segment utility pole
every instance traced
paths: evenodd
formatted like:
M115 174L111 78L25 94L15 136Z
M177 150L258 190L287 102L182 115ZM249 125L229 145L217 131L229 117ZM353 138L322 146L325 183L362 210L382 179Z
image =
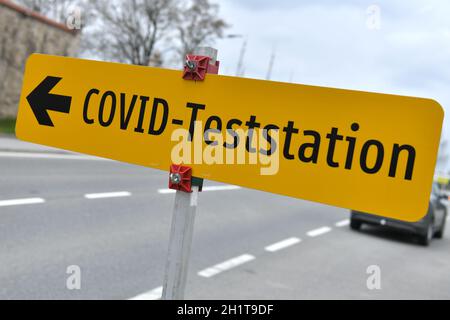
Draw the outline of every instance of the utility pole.
M292 83L293 82L294 76L294 71L291 70L289 77L289 81L287 82Z
M275 48L272 51L271 57L270 57L268 69L266 77L266 80L270 80L271 79L272 71L276 55Z
M247 38L245 38L241 48L239 58L237 67L236 72L236 76L240 76L240 77L244 76L245 69L243 66L243 62L246 50L247 44Z

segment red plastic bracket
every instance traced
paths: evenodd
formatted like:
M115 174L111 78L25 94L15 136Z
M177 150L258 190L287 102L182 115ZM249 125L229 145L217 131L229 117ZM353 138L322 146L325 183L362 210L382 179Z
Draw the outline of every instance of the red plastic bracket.
M206 73L218 74L219 66L220 62L216 60L215 64L210 64L210 57L207 56L187 54L186 58L186 62L185 64L182 78L186 80L202 81L205 79ZM188 166L178 165L172 164L170 168L169 183L169 188L171 189L178 190L190 193L192 192L192 185L198 186L200 191L202 191L203 179L192 177L192 168Z
M220 62L219 61L215 61L217 62L213 65L214 64L208 64L208 68L207 73L214 74L218 74Z
M188 166L178 165L172 164L170 168L169 183L169 188L171 189L183 191L188 193L192 192L191 186L192 174L192 168Z
M206 73L218 74L219 64L219 60L214 64L210 64L210 57L206 56L196 55L192 55L188 54L186 57L186 62L184 68L183 75L183 79L187 80L202 81L205 79Z

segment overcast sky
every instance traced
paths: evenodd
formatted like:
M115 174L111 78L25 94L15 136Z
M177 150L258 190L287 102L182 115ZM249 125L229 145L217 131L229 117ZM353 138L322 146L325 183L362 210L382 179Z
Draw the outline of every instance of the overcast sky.
M242 34L249 39L244 61L246 77L265 79L271 54L275 49L276 55L271 80L317 85L433 98L443 106L448 115L450 110L450 0L418 0L358 1L354 0L346 1L320 0L312 1L288 0L216 0L221 6L221 15L233 26L228 30L228 34ZM221 39L217 44L222 74L235 75L240 51L244 39ZM450 138L450 116L446 116L443 136Z

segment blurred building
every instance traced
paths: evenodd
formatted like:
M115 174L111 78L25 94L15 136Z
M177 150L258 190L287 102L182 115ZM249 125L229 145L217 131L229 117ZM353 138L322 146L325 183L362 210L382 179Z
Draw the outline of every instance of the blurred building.
M51 20L44 16L7 0L0 0L0 117L14 117L16 116L22 83L22 79L26 60L30 54L34 52L69 56L77 53L79 42L79 31L70 29L64 24Z

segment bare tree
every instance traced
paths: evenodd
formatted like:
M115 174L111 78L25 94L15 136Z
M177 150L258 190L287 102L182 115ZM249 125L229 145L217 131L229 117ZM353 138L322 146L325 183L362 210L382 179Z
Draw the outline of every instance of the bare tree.
M73 8L77 7L84 8L87 4L85 0L16 0L17 3L27 7L30 9L58 22L65 23Z
M208 0L191 0L182 4L177 16L177 29L181 45L177 50L184 60L185 55L191 52L198 47L202 45L209 45L213 43L214 39L223 37L224 30L228 27L227 23L218 16L219 8L217 4L212 3Z
M227 25L224 20L218 17L219 6L206 0L91 0L15 0L20 4L25 5L31 9L58 21L66 22L72 8L77 7L83 10L82 26L87 27L83 29L81 45L84 55L112 61L141 65L161 66L168 60L176 57L174 61L201 45L212 44L215 39L223 36L223 32Z
M221 37L227 24L217 16L219 8L217 4L211 4L209 0L117 0L109 1L93 0L91 6L91 16L96 16L96 22L91 24L84 34L84 47L86 51L103 59L140 65L148 65L161 66L166 61L175 56L182 56L200 45L212 43L215 38Z
M174 0L138 0L116 1L104 1L98 0L92 2L91 13L98 17L94 27L87 31L85 47L93 53L104 59L140 65L148 65L155 61L160 61L161 52L155 50L158 43L170 33L170 28L174 23L176 6L174 4Z

